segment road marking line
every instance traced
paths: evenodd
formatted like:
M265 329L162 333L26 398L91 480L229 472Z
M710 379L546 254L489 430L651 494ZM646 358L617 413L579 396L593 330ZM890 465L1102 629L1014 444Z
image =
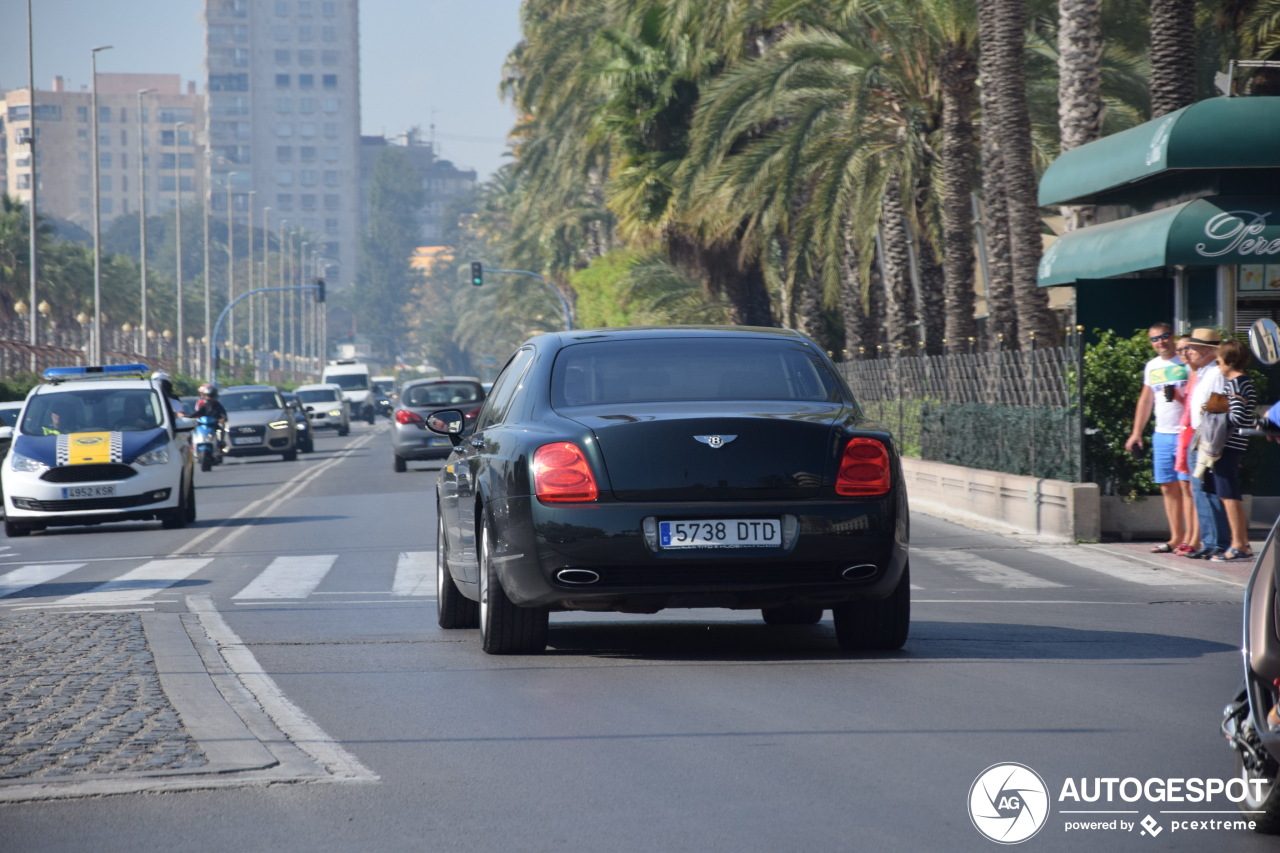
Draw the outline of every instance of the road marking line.
M392 591L393 596L421 596L435 593L436 578L435 574L435 551L403 552L399 554Z
M41 564L31 564L0 576L0 598L41 584L83 567L87 563L77 563Z
M1075 546L1030 548L1031 553L1047 556L1074 566L1128 582L1150 586L1205 586L1209 581L1187 576L1181 573L1151 568L1142 568L1125 559L1094 551L1082 552Z
M225 527L245 517L258 518L266 517L269 511L292 497L329 469L353 455L354 451L371 442L376 433L367 433L310 470L304 470L275 489L272 493L248 504L229 517L204 530L183 545L176 553L191 553L207 539L217 536L223 537L208 548L207 554L229 550L231 543L253 525L244 525L228 532Z
M920 555L928 561L937 563L965 574L980 582L1011 589L1050 588L1061 588L1066 585L1047 580L967 552L950 549L912 549L913 556Z
M237 599L305 598L314 591L332 568L338 555L303 555L299 556L278 556L250 583L231 598Z
M102 583L83 593L59 598L56 602L61 605L90 604L97 606L118 603L136 603L147 599L181 582L211 562L212 558L181 558L175 559L152 560L113 580Z
M215 643L219 653L231 671L258 702L262 709L292 744L305 752L322 765L329 774L343 781L377 782L380 778L319 727L307 714L289 700L261 666L250 650L228 625L207 596L187 596L187 605L190 612L195 613L206 633Z

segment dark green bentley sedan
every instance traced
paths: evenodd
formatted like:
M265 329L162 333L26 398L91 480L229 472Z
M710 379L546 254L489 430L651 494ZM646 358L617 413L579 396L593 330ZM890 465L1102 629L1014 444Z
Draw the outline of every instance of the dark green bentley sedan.
M866 418L832 363L815 343L795 331L765 328L689 326L566 331L533 337L510 356L474 422L460 410L443 410L429 418L428 428L450 437L455 446L437 480L438 522L437 556L438 618L442 628L479 628L484 651L497 654L534 653L546 648L550 612L568 610L654 613L666 608L759 609L768 624L816 624L831 609L837 641L848 650L888 650L902 647L909 629L908 511L898 451L887 428Z

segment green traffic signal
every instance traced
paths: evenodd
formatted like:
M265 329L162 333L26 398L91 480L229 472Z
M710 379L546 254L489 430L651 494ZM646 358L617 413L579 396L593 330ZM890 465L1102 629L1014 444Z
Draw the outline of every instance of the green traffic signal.
M474 286L481 286L483 283L483 263L474 261L470 263L471 269L471 284Z

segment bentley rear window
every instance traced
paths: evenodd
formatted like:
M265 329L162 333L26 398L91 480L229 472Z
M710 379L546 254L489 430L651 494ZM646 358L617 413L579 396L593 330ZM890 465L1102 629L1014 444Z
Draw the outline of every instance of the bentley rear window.
M552 403L555 408L618 403L665 401L770 400L838 402L841 398L838 382L818 355L803 345L781 340L728 340L712 338L670 338L658 340L598 341L566 347L558 356L552 372Z

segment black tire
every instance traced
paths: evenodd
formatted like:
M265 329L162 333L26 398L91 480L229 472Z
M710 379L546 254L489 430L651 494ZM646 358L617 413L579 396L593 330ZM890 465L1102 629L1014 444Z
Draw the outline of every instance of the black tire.
M910 613L910 591L909 566L905 566L899 583L888 597L878 600L847 602L833 608L833 619L838 643L845 651L860 651L871 650L884 651L900 649L904 645L909 633Z
M12 538L24 537L30 534L31 528L26 524L6 519L4 524L5 533L7 537Z
M804 625L815 624L822 620L825 609L819 606L792 604L762 610L762 616L765 623L771 625Z
M189 496L185 487L180 494L179 504L176 508L165 511L160 517L163 529L180 529L185 527L187 523L188 511L187 505Z
M1246 781L1246 797L1237 804L1243 813L1249 814L1255 825L1255 832L1273 835L1280 834L1280 786L1277 779L1277 774L1280 770L1274 762L1268 762L1266 767L1252 769L1246 768L1239 750L1236 749L1236 776ZM1262 795L1254 797L1253 779L1262 779L1269 784L1262 785ZM1262 750L1255 737L1254 741L1256 748Z
M207 448L202 450L200 456L200 467L202 472L210 472L214 464L214 455L212 449Z
M406 472L407 468L407 460L397 454L393 454L393 472L400 473Z
M437 616L439 626L444 629L463 629L479 627L479 603L466 598L459 590L448 569L447 556L447 545L442 517L438 517L437 541L436 548L437 591Z
M188 484L188 495L185 520L187 524L191 524L195 523L197 519L196 498L195 489L193 479Z
M282 453L283 461L289 462L296 461L298 452L296 447Z
M349 436L350 430L349 424L345 424L338 428L338 435L341 437Z
M535 654L543 651L546 647L549 624L549 611L544 608L531 608L519 607L510 601L493 566L491 538L487 523L481 523L479 531L478 554L480 587L479 620L482 648L486 653L495 655L514 654Z
M371 407L367 407L366 411L365 418L368 424L373 425L376 420L376 415L374 409Z

